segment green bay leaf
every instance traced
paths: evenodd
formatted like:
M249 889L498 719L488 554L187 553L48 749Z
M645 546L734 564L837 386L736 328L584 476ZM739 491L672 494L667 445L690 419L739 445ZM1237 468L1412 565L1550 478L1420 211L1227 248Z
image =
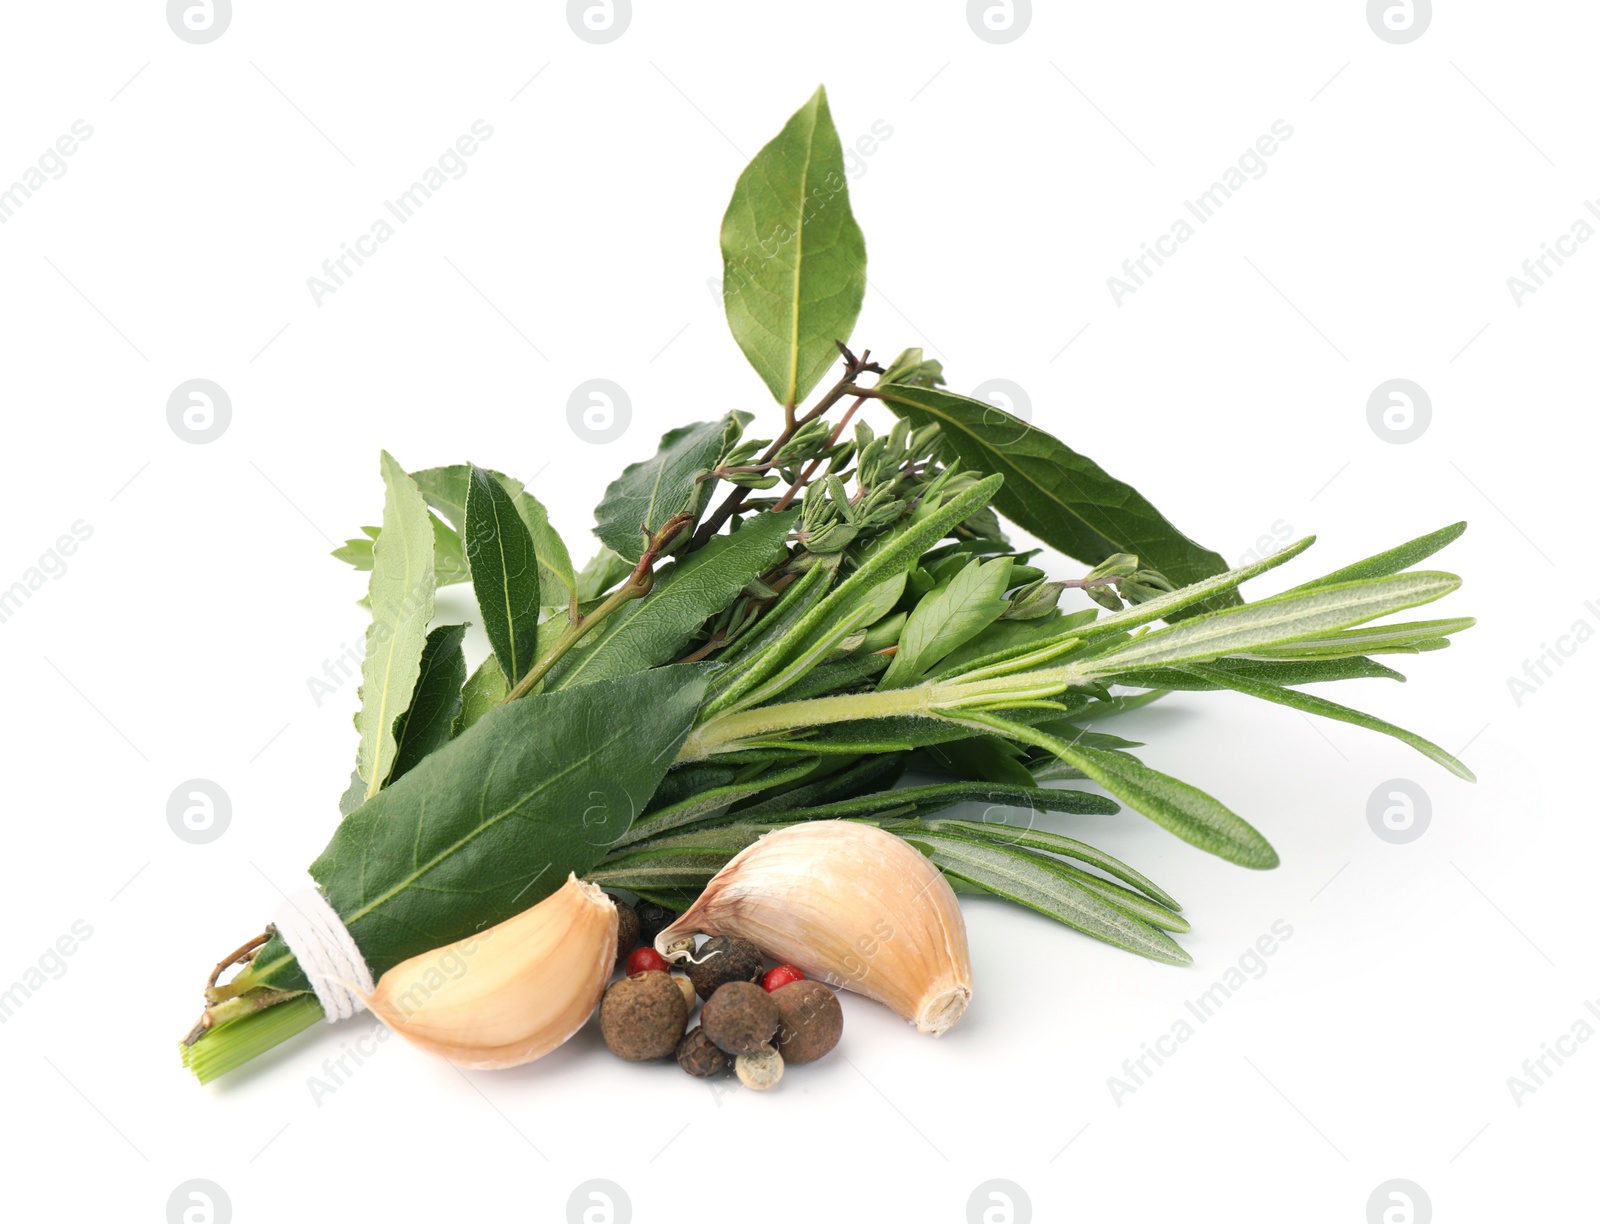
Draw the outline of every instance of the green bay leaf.
M467 561L472 572L474 589L486 633L504 674L515 685L534 663L540 607L539 569L532 537L518 512L509 490L492 474L473 465L465 506L464 537Z
M931 387L892 385L882 388L881 397L893 411L919 427L938 424L944 441L969 469L1006 475L1006 483L993 500L1000 514L1064 554L1093 567L1117 552L1135 554L1145 567L1156 569L1179 587L1227 570L1223 558L1184 535L1136 490L1046 432L990 404ZM1213 597L1215 607L1239 601L1237 595L1228 590Z
M717 536L699 550L662 568L650 593L614 614L592 642L584 642L561 662L546 683L547 690L563 689L637 672L682 658L696 630L710 617L726 609L749 582L785 558L785 540L800 511L758 514L733 535Z
M386 490L382 535L374 542L374 560L368 595L372 619L367 631L362 673L362 705L355 722L359 733L358 772L368 799L377 794L393 768L396 751L394 724L407 708L419 674L435 593L434 539L428 507L416 484L385 450L379 459Z
M452 737L460 735L488 713L502 704L509 694L510 686L495 655L491 652L467 680L462 688L460 708L452 728Z
M841 143L829 110L825 91L820 87L774 139L761 149L740 175L722 223L720 242L724 264L723 297L729 327L741 350L779 403L792 407L808 394L838 355L836 343L848 342L864 297L866 253L863 235L851 212Z
M452 728L462 705L462 688L467 676L462 644L466 628L464 624L437 626L426 639L417 682L407 709L395 722L396 756L390 778L391 784L451 738Z
M646 531L657 532L674 516L687 511L699 516L714 482L698 479L717 464L739 419L731 414L717 421L696 423L671 430L662 437L657 451L650 459L629 466L609 487L595 512L595 533L609 549L632 563L639 561L647 542Z
M495 476L509 492L534 542L545 597L551 599L551 607L564 601L578 587L569 553L563 540L550 524L546 508L517 479L495 471ZM470 464L458 464L422 470L412 474L429 505L449 523L457 535L457 552L461 560L462 576L458 581L467 581L466 564L458 537L464 529L467 493L471 478ZM561 589L561 599L554 598L557 587Z
M347 817L309 870L347 927L376 977L409 957L467 937L530 907L562 885L570 872L587 873L645 807L691 726L705 686L709 664L657 669L639 676L519 699L480 720ZM309 987L287 947L276 938L255 959L262 982L288 990Z

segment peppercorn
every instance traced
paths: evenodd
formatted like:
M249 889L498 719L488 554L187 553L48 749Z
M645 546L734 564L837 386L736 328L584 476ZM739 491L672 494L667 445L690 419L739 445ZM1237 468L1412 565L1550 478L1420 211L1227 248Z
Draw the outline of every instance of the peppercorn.
M674 921L679 916L672 911L656 903L641 899L637 902L635 909L641 925L640 938L643 943L653 943L657 935Z
M600 1004L600 1024L603 1038L613 1053L629 1061L646 1061L664 1058L674 1053L689 1017L683 994L666 973L646 972L621 979L607 989Z
M796 967L785 964L776 967L768 971L760 981L765 990L771 993L783 986L799 981L805 980L805 975Z
M701 999L708 999L724 984L737 981L756 982L762 977L763 967L761 952L745 939L714 936L703 943L697 954L685 960L683 966Z
M821 983L801 980L781 987L768 996L780 1013L777 1045L786 1062L796 1064L812 1062L829 1053L837 1044L842 1034L842 1010L834 993Z
M735 1060L735 1071L741 1083L754 1090L766 1090L776 1085L782 1077L784 1069L784 1059L776 1050L766 1047L758 1052L738 1055Z
M654 971L666 972L669 967L665 959L651 947L639 947L630 954L626 963L626 973L630 976L638 973Z
M708 1078L724 1073L729 1065L729 1058L705 1033L703 1027L695 1026L678 1043L676 1057L678 1064L686 1073L697 1078Z
M727 1054L754 1054L769 1046L777 1031L782 1016L770 996L754 982L738 981L724 984L713 993L702 1009L701 1024L708 1037Z
M608 894L617 910L618 924L617 960L621 960L639 945L641 926L639 916L633 907L628 905L612 894Z
M671 979L679 988L683 995L687 1009L691 1015L697 1002L696 993L689 978L679 975L671 975Z

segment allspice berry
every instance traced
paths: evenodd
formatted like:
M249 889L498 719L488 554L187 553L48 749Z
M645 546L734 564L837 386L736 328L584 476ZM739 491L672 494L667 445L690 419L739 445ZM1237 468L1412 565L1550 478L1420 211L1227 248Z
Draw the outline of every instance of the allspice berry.
M672 911L656 903L640 899L634 908L641 924L640 941L646 943L653 943L657 935L674 921L679 916Z
M681 990L665 972L644 972L620 980L607 988L600 1005L600 1025L603 1038L613 1053L629 1061L646 1061L664 1058L674 1053L687 1023L688 1013Z
M723 984L740 981L755 982L761 978L764 970L760 951L750 941L722 936L713 936L705 941L694 955L681 964L702 1000L708 1000Z
M612 894L608 894L617 910L618 916L618 930L617 959L621 960L633 951L641 943L641 923L636 910Z
M697 1078L708 1078L725 1073L731 1060L706 1034L702 1026L697 1026L684 1035L677 1047L676 1058L679 1065L686 1073Z
M819 981L801 980L782 986L768 995L780 1014L780 1023L776 1043L786 1063L801 1064L819 1060L836 1046L842 1034L842 1009L834 993Z
M701 1014L701 1026L709 1038L727 1054L754 1054L768 1048L778 1029L781 1015L767 992L753 982L739 981L724 984L706 1001Z

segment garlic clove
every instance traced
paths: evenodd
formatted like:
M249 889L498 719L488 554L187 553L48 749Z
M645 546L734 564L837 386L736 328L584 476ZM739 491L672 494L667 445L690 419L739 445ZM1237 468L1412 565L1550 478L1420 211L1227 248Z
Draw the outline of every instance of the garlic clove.
M659 951L690 933L711 933L748 939L770 957L800 968L808 977L879 1000L927 1034L941 1035L957 1022L971 999L971 971L964 919L952 888L931 861L904 840L875 826L845 821L812 821L768 833L736 856L709 882L696 903L656 937Z
M496 1069L524 1064L552 1051L573 1035L592 1014L610 976L617 951L618 912L613 901L604 891L569 874L566 884L533 907L473 937L408 959L385 973L364 1003L390 1028L412 1044L466 1069Z

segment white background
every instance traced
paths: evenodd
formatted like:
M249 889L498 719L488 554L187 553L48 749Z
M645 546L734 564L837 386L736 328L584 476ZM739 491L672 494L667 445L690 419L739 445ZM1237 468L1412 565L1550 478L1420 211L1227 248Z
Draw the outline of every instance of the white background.
M621 39L594 46L573 34L560 4L241 4L220 40L191 46L143 3L8 6L0 47L0 184L19 176L80 118L94 134L0 229L7 475L0 587L20 579L78 519L94 533L0 630L8 791L0 980L15 981L79 918L94 934L0 1029L10 1119L5 1193L9 1218L164 1220L171 1189L194 1177L223 1186L236 1220L566 1219L568 1194L590 1177L622 1185L638 1222L707 1218L708 1204L770 1220L966 1219L968 1195L991 1177L1021 1185L1037 1220L1351 1221L1392 1177L1423 1186L1437 1221L1567 1218L1592 1149L1600 1042L1591 1041L1518 1105L1506 1082L1600 997L1586 900L1597 841L1584 761L1595 725L1583 692L1600 650L1586 644L1518 705L1506 680L1581 620L1600 627L1590 533L1596 242L1517 305L1505 281L1578 219L1600 185L1591 121L1594 5L1450 3L1409 46L1378 39L1358 2L1038 6L1021 38L996 46L972 32L961 3L639 5ZM1449 652L1400 661L1411 683L1362 682L1335 693L1464 752L1482 780L1469 786L1392 741L1231 696L1179 696L1114 728L1149 743L1146 759L1224 798L1272 838L1284 865L1257 875L1200 854L1134 815L1055 820L1152 874L1187 904L1194 969L1150 965L1007 905L968 903L977 997L962 1025L935 1043L868 1002L847 998L845 1044L765 1097L611 1060L592 1028L537 1065L468 1077L390 1041L333 1095L314 1101L307 1081L372 1023L309 1032L229 1082L198 1088L175 1055L212 961L260 927L329 836L353 755L354 684L317 706L306 681L362 631L361 581L326 553L380 511L379 446L412 468L472 459L529 479L581 561L602 485L670 425L739 408L773 414L714 304L718 220L739 169L823 80L844 139L893 128L850 184L873 281L854 340L883 355L921 343L963 391L1000 376L1025 388L1036 421L1138 486L1190 533L1234 561L1276 530L1323 541L1278 582L1284 586L1462 517L1473 527L1440 561L1468 582L1438 613L1482 618ZM480 118L494 135L418 216L320 307L305 282ZM1294 130L1268 164L1137 293L1115 304L1105 282L1280 118ZM1131 1096L1115 1101L1107 1083L1279 918L1294 932L1250 983ZM568 393L596 376L627 388L634 418L622 440L596 447L567 427ZM167 795L194 776L226 788L233 822L211 845L186 845L167 828ZM192 377L226 387L234 417L218 441L193 446L167 426L167 395ZM1397 446L1368 427L1368 393L1397 376L1427 388L1434 414L1423 437ZM1426 789L1433 821L1418 841L1392 846L1367 825L1368 796L1396 777ZM440 614L472 615L456 587Z

